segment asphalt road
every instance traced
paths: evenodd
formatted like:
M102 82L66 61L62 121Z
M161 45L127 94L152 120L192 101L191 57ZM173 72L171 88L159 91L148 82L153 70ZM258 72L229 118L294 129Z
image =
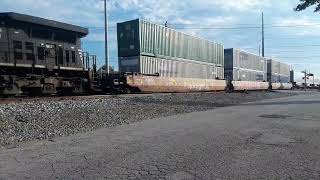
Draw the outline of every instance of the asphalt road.
M111 129L102 129L88 133L69 136L48 141L40 141L30 142L11 149L0 149L0 179L152 179L170 179L174 180L193 179L320 179L320 93L307 95L303 94L291 97L264 101L238 106L220 108L212 111L194 113L144 121Z

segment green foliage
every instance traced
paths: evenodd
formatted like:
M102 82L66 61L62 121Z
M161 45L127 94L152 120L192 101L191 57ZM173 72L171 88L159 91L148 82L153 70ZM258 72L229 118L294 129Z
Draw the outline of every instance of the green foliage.
M295 11L300 11L304 10L309 7L312 6L316 5L316 7L314 11L315 12L319 12L320 10L320 0L300 0L301 2L295 9Z

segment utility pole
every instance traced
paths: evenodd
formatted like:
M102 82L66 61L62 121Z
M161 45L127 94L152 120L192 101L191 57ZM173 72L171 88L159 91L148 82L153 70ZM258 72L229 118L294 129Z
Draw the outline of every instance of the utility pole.
M306 90L307 88L307 74L308 76L307 70L301 72L304 74L304 79L303 77L304 81L304 86Z
M262 57L265 57L265 44L264 29L264 14L262 11Z
M107 5L107 0L104 0L104 10L105 26L105 64L108 76L110 72L109 71L109 56L108 41L108 20Z

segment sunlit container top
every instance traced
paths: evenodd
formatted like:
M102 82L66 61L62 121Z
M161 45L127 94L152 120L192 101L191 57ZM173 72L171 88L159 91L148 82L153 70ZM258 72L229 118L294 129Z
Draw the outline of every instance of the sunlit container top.
M204 39L183 33L167 27L142 20L138 19L130 21L117 24L118 48L118 57L143 56L148 56L160 58L175 59L182 59L199 61L203 62L212 63L223 66L224 62L224 49L223 45Z

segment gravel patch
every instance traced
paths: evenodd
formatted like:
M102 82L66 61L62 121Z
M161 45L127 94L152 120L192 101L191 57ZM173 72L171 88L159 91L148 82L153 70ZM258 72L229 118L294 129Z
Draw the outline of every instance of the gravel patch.
M234 105L242 103L265 99L276 98L294 95L296 93L286 92L251 92L247 94L243 93L205 93L183 94L164 94L142 95L126 95L100 99L85 99L71 100L22 102L9 104L0 104L0 147L19 143L24 141L50 139L59 136L65 136L77 133L91 131L98 128L105 127L112 127L144 120L198 111L204 111L213 109L219 107Z

